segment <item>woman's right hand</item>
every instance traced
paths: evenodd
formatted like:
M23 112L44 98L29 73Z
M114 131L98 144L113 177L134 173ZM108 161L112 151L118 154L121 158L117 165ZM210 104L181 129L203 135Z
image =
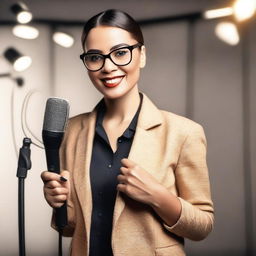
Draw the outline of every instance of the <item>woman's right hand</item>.
M44 187L43 189L45 198L49 205L54 208L58 208L62 206L67 199L70 192L70 188L69 173L68 171L63 171L59 174L47 171L45 171L41 173L41 178L44 183Z

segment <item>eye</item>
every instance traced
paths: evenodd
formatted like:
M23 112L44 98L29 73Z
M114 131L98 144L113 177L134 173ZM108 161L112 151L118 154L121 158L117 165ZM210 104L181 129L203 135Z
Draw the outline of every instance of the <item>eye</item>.
M85 61L92 62L98 62L102 61L103 57L101 55L97 54L90 54L85 56Z
M116 50L114 53L114 56L117 57L122 57L128 54L129 52L129 50L127 49L118 49L120 50Z

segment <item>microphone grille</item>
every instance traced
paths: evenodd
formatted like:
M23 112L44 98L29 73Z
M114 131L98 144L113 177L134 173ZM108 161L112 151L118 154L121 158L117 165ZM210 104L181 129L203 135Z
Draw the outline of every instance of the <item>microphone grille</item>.
M64 132L67 122L69 114L69 105L67 101L63 99L57 98L49 98L47 101L45 111L43 127L43 130L45 130L53 132Z

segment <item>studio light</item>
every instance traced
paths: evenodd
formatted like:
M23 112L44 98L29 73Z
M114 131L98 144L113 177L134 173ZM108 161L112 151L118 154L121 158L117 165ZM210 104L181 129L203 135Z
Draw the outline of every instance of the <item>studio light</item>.
M4 57L12 64L14 69L19 72L22 71L26 70L31 64L32 63L32 59L28 56L24 56L15 49L11 47L7 49L6 49L4 53Z
M53 37L54 42L58 44L63 47L67 48L71 47L74 43L74 38L70 35L66 33L62 32L54 32Z
M230 45L237 45L239 42L239 35L237 29L237 28L234 23L228 22L222 22L218 23L215 29L215 33L219 39L220 39Z
M238 21L242 21L246 20L250 18L255 14L256 4L256 0L237 0L234 5L234 14L236 18Z
M19 3L16 3L11 6L11 10L16 16L17 21L22 24L25 24L31 21L32 19L32 14L29 10L27 6L23 3L21 2L17 2Z
M225 7L227 8L222 8L218 9L208 10L203 13L203 17L206 19L213 19L223 17L229 16L233 14L233 8L229 7Z
M17 25L13 27L12 31L14 35L20 38L27 39L34 39L38 37L39 33L38 29L34 27L26 25Z

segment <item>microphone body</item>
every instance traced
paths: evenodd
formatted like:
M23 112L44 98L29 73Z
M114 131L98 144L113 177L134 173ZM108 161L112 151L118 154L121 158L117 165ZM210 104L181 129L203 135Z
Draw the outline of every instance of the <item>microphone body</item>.
M56 98L49 98L47 101L45 112L43 129L42 134L43 141L45 149L47 166L48 171L53 172L59 174L60 172L60 167L59 150L64 136L64 132L68 118L69 106L65 100ZM67 211L66 202L59 208L55 208L56 218L56 225L59 230L64 228L67 224Z
M47 165L48 171L54 172L59 174L60 172L59 153L59 149L61 145L64 134L64 132L52 132L47 130L43 130L42 133L43 141L45 149Z

